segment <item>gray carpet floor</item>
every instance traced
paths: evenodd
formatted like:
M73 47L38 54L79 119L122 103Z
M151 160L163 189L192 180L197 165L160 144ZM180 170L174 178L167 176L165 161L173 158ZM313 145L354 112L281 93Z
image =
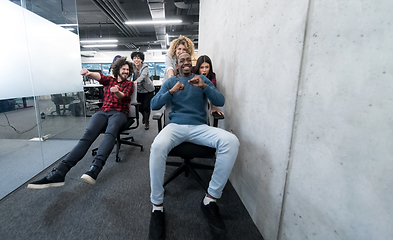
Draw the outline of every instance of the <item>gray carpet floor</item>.
M149 198L150 188L148 163L150 146L157 133L156 123L152 121L150 130L146 131L142 126L132 132L136 142L144 144L145 149L142 153L138 147L123 145L120 151L122 162L115 162L115 150L111 153L103 170L100 174L95 185L90 185L81 181L80 176L87 171L93 158L90 152L67 174L65 186L38 190L26 189L27 182L0 201L0 238L5 240L30 239L148 239L151 205ZM212 239L207 222L200 208L200 204L205 192L192 177L186 178L183 174L166 186L164 205L166 212L166 239ZM263 238L254 224L232 185L228 182L224 190L222 198L217 202L228 231L227 239L254 239L259 240ZM208 170L200 170L201 177L208 182L212 172ZM43 177L53 168L51 166L30 180L32 181ZM166 174L172 172L175 168L167 166ZM100 141L100 137L91 147L97 147ZM197 159L199 161L213 161Z

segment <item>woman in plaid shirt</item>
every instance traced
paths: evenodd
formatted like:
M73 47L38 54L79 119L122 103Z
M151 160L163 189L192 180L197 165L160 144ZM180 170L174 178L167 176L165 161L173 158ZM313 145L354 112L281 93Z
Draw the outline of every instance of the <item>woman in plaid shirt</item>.
M81 75L90 77L101 83L104 87L104 94L103 105L100 111L94 114L91 118L85 133L76 146L70 152L47 176L40 180L28 184L28 188L37 189L64 185L65 176L70 169L78 163L84 156L95 139L105 130L105 136L98 149L97 155L94 158L90 169L81 177L86 183L95 184L98 175L104 166L107 159L115 144L116 137L118 133L127 120L127 116L129 112L130 97L134 90L134 83L126 79L132 74L132 64L126 60L126 56L116 60L112 66L113 76L105 76L96 72L91 72L86 69L81 70Z

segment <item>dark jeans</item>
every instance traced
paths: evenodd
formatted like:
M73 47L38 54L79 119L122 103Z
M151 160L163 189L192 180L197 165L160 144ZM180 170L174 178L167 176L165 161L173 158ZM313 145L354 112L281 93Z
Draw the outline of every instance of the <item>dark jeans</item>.
M150 112L150 102L154 95L154 90L153 92L143 93L138 93L137 96L137 100L140 104L139 108L139 112L143 114L145 112Z
M62 161L56 168L61 172L65 174L82 159L95 139L99 136L99 134L105 131L105 135L103 140L99 146L97 153L93 160L92 165L98 166L101 170L104 165L107 159L115 144L117 134L127 121L127 117L125 113L119 112L115 110L110 110L109 112L101 111L97 112L92 116L88 125L85 133L78 143Z

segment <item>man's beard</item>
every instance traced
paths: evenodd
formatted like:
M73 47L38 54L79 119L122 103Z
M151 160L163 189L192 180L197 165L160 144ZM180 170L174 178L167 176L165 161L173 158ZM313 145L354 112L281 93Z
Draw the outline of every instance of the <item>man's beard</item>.
M128 74L121 74L119 75L122 80L126 80L128 78ZM125 76L124 77L124 75L125 75Z

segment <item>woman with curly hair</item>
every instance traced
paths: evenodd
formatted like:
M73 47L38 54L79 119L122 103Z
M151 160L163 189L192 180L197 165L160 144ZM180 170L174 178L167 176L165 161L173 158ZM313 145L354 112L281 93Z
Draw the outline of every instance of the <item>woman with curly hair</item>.
M171 42L169 50L165 58L165 69L164 82L169 78L174 76L176 73L176 68L175 64L176 62L176 58L182 53L186 52L192 56L193 56L194 52L194 45L192 41L188 38L184 36L180 35L179 38L175 39Z

